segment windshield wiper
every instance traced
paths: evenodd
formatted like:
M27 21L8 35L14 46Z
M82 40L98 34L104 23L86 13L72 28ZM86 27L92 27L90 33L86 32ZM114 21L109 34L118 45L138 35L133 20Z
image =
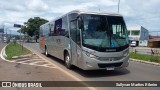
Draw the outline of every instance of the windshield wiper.
M116 38L112 35L114 34L110 35L116 42L120 47L121 47L121 46L117 40L118 39L114 39Z

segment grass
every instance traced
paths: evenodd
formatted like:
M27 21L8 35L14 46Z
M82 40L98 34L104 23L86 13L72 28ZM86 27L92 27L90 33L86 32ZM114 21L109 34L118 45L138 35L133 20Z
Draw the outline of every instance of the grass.
M7 57L5 58L11 60L13 56L19 56L24 55L31 54L31 51L30 51L24 47L22 48L23 47L19 44L15 43L9 43L6 48L5 50Z
M130 53L130 58L141 60L155 62L160 63L160 56L151 55L141 54L135 53L137 54L133 53Z

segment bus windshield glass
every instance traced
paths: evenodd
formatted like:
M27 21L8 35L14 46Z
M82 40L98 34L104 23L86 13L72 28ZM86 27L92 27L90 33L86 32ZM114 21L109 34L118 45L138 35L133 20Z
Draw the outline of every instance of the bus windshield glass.
M127 30L124 22L123 17L119 16L112 16L98 15L84 14L86 15L82 15L83 19L83 23L84 27L82 33L83 37L82 38L82 45L89 48L98 50L100 49L119 48L123 47L127 45L128 45L128 39Z

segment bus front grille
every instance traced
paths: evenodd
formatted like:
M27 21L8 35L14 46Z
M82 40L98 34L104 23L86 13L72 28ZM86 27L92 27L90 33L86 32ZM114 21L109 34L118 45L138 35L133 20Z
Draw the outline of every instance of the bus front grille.
M118 61L122 59L123 58L125 57L122 56L120 57L99 57L98 60L103 61Z
M118 67L122 65L124 63L122 62L119 63L100 63L98 64L99 68L114 67Z

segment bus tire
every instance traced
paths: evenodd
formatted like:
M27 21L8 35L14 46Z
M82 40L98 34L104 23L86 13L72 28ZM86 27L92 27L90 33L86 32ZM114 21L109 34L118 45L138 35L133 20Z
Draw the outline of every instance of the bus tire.
M69 69L71 69L72 68L70 56L67 51L65 54L64 60L65 58L65 66Z
M45 56L49 57L47 56L49 56L48 53L47 47L45 45Z

